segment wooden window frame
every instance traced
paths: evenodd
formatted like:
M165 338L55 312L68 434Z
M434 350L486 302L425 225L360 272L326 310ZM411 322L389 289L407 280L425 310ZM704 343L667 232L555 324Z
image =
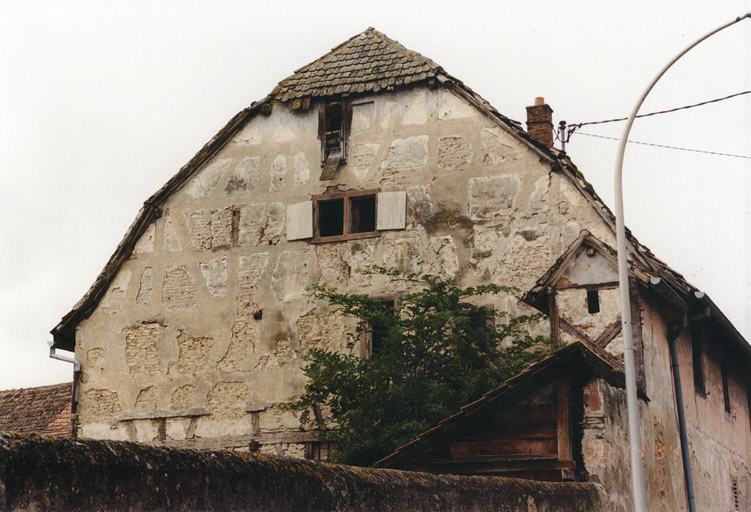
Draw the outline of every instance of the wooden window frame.
M312 196L313 210L313 234L312 243L324 243L366 238L372 238L378 236L378 228L377 224L378 214L378 199L379 189L372 189L370 190L345 192ZM337 199L343 199L343 231L341 235L326 236L324 237L320 236L319 217L319 202L322 202ZM351 218L351 200L354 198L364 197L367 196L373 196L374 200L374 214L375 230L367 232L349 233Z

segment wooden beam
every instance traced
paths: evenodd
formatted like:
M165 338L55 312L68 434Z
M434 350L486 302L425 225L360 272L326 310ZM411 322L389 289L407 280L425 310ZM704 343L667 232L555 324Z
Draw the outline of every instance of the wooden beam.
M558 414L558 459L561 461L569 461L573 460L570 433L569 400L569 382L564 380L556 382L556 390Z

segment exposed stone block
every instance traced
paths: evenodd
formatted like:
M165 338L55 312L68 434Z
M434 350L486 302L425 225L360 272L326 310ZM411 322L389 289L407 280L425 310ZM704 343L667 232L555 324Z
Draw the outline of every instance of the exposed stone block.
M296 428L299 428L300 421L298 415L292 411L284 411L276 407L268 408L260 414L259 420L261 432L279 432Z
M458 270L459 266L455 243L451 235L440 237L434 237L430 239L430 246L437 256L438 264L437 272L444 278L453 278Z
M171 252L177 252L181 251L181 244L172 216L167 213L164 218L164 248Z
M308 283L308 268L307 259L309 255L309 250L298 250L296 251L285 251L280 254L277 264L272 274L271 283L271 289L277 300L289 301L303 294Z
M258 253L251 256L241 256L239 259L238 274L237 297L237 317L249 317L258 310L255 294L257 285L268 265L269 259L269 253Z
M272 163L270 175L271 179L269 191L273 192L281 190L283 185L283 181L286 174L286 156L282 155L278 155Z
M207 337L193 337L188 335L181 331L177 338L179 349L179 358L177 363L170 369L177 373L192 373L204 371L208 368L211 350L215 339Z
M209 165L200 170L187 187L188 194L195 198L206 196L211 194L228 170L234 160L229 158L213 160Z
M86 351L87 358L87 362L88 366L92 367L96 367L102 358L104 354L104 348L94 348Z
M508 210L512 209L521 189L521 179L515 175L504 175L484 178L472 178L469 183L469 195L470 213L472 220L478 221L489 220L498 220L508 214Z
M119 312L123 304L125 296L125 292L127 291L131 275L130 270L124 269L119 272L117 276L113 281L108 292L102 300L101 305L101 309L104 313L113 314Z
M351 168L353 173L359 180L363 180L367 177L370 167L374 160L379 148L379 144L356 144L349 150L348 164Z
M141 443L151 442L159 438L160 421L151 419L140 419L132 421L136 431L136 440Z
M430 185L421 185L407 188L407 210L409 222L413 223L417 222L422 223L431 216L433 208L430 196Z
M187 434L191 423L191 418L167 418L165 427L167 439L174 440L183 440L187 438Z
M117 414L121 412L121 408L118 395L116 392L105 389L92 389L82 393L79 405L79 413L93 422L100 421L111 421L116 419Z
M228 260L226 256L222 256L211 260L206 263L198 263L210 294L215 297L221 297L225 296L228 276Z
M188 384L176 388L171 395L169 409L179 411L188 409L195 404L195 386Z
M395 139L391 144L385 157L380 166L382 184L394 184L401 183L416 171L423 169L428 160L428 135L423 135L402 139Z
M309 181L310 175L310 171L307 160L303 152L299 152L295 155L294 162L294 172L293 176L294 182L296 186L301 186L305 184Z
M297 353L294 349L289 339L285 338L280 340L276 343L274 351L274 355L281 366L289 362L298 357Z
M227 207L225 208L211 211L211 222L210 226L211 236L211 249L229 247L233 245L233 232L234 218L237 213L234 207Z
M205 210L196 210L186 214L191 243L196 249L207 250L211 250L211 220L210 213Z
M303 355L308 353L312 349L331 349L339 351L344 351L349 340L347 333L354 332L354 319L345 316L338 312L320 314L316 309L299 317L296 322L296 328L300 341L301 351Z
M122 330L126 335L125 358L131 374L144 373L154 375L161 372L160 360L157 348L157 341L164 333L165 327L159 323L154 322L150 323L142 323L136 326Z
M151 253L154 251L155 233L155 224L153 221L135 244L133 252L136 254Z
M258 187L259 179L260 157L245 157L236 165L229 178L224 191L229 194L255 191Z
M265 204L251 204L241 208L240 212L239 233L239 242L241 246L255 246L259 244L264 231L265 221Z
M481 141L486 149L486 153L483 159L483 166L490 167L497 165L506 160L511 159L514 155L514 151L511 145L510 137L499 128L496 127L492 128L483 128L480 133Z
M136 298L136 303L140 306L146 306L151 302L153 287L153 267L146 267L143 271L140 280L139 289Z
M266 223L260 243L269 245L278 243L282 234L284 228L285 208L283 203L276 202L269 205Z
M248 386L241 382L219 382L209 391L207 400L213 421L214 420L243 418L246 414L246 409L249 397L248 392Z
M249 352L254 351L256 335L258 329L257 325L258 321L247 317L242 319L238 318L233 325L229 344L226 353L218 363L217 368L222 371L227 372L234 372L243 370L243 364Z
M141 390L139 393L135 403L135 410L139 412L155 411L157 408L157 395L154 386L150 386Z
M162 299L165 309L172 310L184 309L194 307L197 303L197 293L195 285L191 276L185 266L169 266L165 271L162 289L163 298Z
M472 147L466 139L460 136L444 136L439 139L438 146L438 166L443 169L452 170L457 169L472 162L473 154Z

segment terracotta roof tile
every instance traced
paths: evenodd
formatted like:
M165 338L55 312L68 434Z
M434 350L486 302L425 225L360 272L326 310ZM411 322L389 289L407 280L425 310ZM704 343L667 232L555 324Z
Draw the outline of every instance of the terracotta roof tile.
M394 84L407 84L430 79L443 72L442 68L429 59L416 52L407 49L396 41L390 39L373 28L368 28L310 64L299 69L291 76L281 81L270 95L281 102L306 96L328 96L345 92L361 92L386 88Z
M45 433L53 435L70 436L70 411L72 395L72 382L55 385L0 391L0 430L24 433Z

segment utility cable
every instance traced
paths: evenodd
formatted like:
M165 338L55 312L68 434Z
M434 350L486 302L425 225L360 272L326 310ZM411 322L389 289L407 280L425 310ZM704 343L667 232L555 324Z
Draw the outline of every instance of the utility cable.
M736 97L748 94L751 94L751 90L748 90L720 98L709 100L694 104L670 109L666 110L637 115L636 118L640 118L663 114L670 113L678 111L697 107L730 99ZM621 118L572 124L571 127L579 128L583 126L601 124L615 122L625 121L629 118Z
M751 156L732 154L695 149L687 148L643 142L629 140L629 144L636 144L654 147L678 150L698 153L729 157L747 159L751 159ZM583 135L598 138L618 141L620 139L616 137L612 137L593 134L580 132L576 132L580 135Z

